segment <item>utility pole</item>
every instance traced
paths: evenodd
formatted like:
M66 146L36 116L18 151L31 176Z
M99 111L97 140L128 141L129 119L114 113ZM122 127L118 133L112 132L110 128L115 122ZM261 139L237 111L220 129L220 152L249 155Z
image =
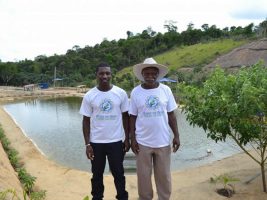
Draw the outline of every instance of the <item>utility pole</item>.
M56 66L54 69L54 89L56 85Z

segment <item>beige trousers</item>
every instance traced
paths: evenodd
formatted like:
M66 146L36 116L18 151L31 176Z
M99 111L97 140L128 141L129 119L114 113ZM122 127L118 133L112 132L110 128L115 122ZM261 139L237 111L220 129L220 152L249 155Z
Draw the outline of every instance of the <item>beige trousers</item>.
M138 188L139 200L153 200L153 191L151 178L152 174L153 169L155 182L159 200L169 200L171 193L171 177L170 166L171 148L170 146L158 148L153 148L144 146L139 144L139 152L136 157Z

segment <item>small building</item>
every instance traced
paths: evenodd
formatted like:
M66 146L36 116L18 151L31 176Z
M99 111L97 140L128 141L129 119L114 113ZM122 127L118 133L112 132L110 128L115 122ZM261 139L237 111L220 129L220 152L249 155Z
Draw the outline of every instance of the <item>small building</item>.
M24 91L34 91L36 89L37 85L35 84L27 84L29 85L24 85L23 88Z
M76 87L77 91L78 92L82 92L80 93L86 92L86 85L80 85Z

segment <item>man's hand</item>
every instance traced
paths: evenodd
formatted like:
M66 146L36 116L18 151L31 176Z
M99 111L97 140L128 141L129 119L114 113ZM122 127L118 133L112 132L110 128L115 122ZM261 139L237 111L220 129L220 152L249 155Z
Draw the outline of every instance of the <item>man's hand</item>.
M137 139L132 139L131 142L131 147L132 151L136 154L138 154L140 150L139 151L139 146L136 140Z
M180 145L180 141L179 136L178 137L174 137L173 140L173 152L175 152L179 149Z
M124 152L124 153L128 152L130 148L130 143L128 139L125 139L124 144L124 150L123 148Z
M86 154L88 159L93 160L94 158L94 154L93 149L91 145L87 145L89 146L86 146Z

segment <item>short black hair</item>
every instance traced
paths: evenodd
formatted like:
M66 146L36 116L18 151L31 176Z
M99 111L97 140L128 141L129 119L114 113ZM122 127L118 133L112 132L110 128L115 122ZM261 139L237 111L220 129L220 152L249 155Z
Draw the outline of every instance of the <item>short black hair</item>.
M107 67L111 68L109 64L104 62L99 63L96 67L96 74L99 70L99 68L103 67Z

